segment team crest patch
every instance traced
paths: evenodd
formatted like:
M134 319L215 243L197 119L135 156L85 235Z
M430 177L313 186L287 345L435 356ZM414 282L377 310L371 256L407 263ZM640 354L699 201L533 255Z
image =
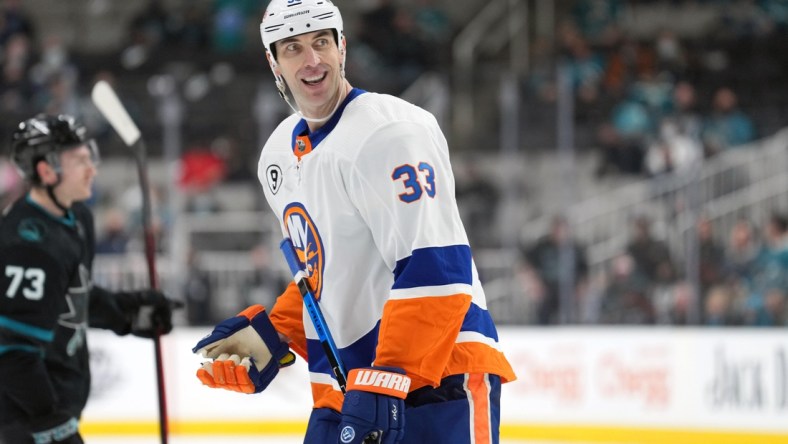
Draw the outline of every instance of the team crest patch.
M316 225L304 206L299 203L292 203L285 208L283 216L284 224L298 256L308 276L308 281L316 299L320 299L322 291L323 275L325 260L325 253L320 235Z
M268 166L266 170L266 180L270 190L273 194L277 194L277 193L281 187L283 180L283 176L281 168L277 165L273 164Z
M18 233L21 238L27 241L34 242L41 242L46 231L46 225L41 221L34 218L26 219L21 221L18 227Z

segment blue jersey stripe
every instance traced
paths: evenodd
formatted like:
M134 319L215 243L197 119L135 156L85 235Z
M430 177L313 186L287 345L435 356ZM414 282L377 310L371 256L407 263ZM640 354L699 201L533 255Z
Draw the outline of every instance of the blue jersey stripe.
M394 272L394 281L393 289L398 289L455 284L472 284L472 266L471 251L469 245L456 245L452 246L423 248L414 250L410 256L397 262Z
M493 320L488 311L483 309L475 304L471 304L469 309L464 318L460 331L470 331L480 333L487 337L492 338L498 341L497 329L496 328Z
M373 329L348 347L338 349L346 371L356 368L369 367L374 360L377 343L379 326L379 322ZM327 359L322 345L318 339L307 339L307 351L309 359L308 367L310 372L329 374L333 377L334 376Z
M45 329L27 324L2 316L0 316L0 327L5 328L15 333L42 341L51 342L54 338L54 331Z

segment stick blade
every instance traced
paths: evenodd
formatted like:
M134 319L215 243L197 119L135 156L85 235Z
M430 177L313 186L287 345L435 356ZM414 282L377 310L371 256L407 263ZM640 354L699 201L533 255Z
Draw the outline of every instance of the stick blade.
M141 134L138 128L129 115L112 88L106 81L100 80L94 86L92 90L91 97L93 102L102 114L109 122L122 139L127 146L131 146L140 139Z

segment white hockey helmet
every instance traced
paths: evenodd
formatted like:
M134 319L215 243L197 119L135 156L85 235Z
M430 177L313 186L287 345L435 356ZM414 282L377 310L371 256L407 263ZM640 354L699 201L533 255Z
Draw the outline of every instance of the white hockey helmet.
M344 49L342 44L343 34L343 22L339 9L329 0L271 0L264 14L260 28L263 43L266 51L273 61L275 53L273 46L275 42L290 37L310 32L327 29L334 29L336 41L341 51Z

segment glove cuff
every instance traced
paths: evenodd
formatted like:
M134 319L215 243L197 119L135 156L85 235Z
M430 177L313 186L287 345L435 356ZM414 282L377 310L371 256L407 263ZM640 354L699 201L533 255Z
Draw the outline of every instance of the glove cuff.
M265 343L279 367L285 367L295 363L295 356L290 352L287 344L281 340L278 333L266 314L263 306L258 304L249 307L240 313L239 316L244 316L249 320L250 324ZM264 316L257 316L263 312Z
M374 368L360 368L351 370L348 374L347 383L347 391L356 390L375 393L402 399L407 397L411 383L411 378L407 376L402 369L390 367L382 368Z

